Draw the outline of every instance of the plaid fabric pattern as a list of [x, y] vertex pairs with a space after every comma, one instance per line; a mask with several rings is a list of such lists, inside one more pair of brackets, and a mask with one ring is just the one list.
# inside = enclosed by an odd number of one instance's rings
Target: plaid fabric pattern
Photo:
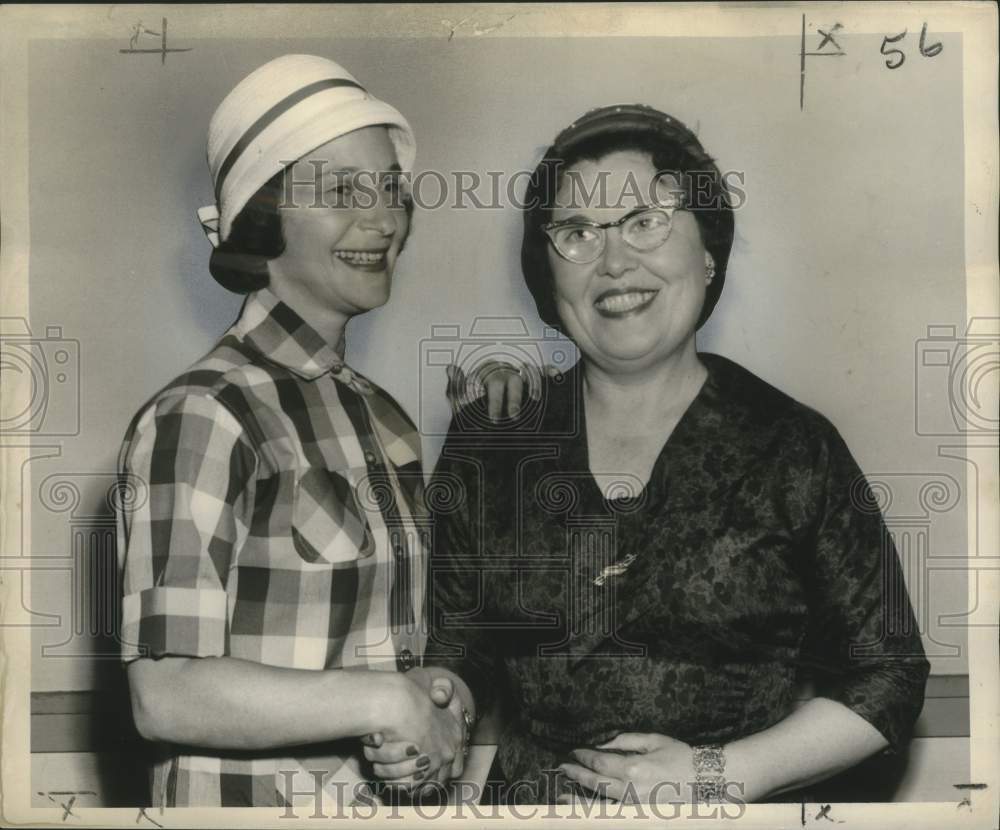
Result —
[[[118, 514], [118, 550], [123, 575], [122, 656], [125, 663], [144, 656], [230, 656], [269, 665], [301, 669], [355, 668], [394, 671], [409, 652], [418, 663], [424, 650], [424, 579], [427, 526], [418, 435], [411, 421], [385, 392], [350, 369], [316, 332], [265, 288], [249, 297], [238, 321], [207, 356], [161, 391], [132, 419], [118, 463], [122, 476], [138, 476], [148, 483], [148, 501]], [[323, 771], [328, 804], [363, 781], [358, 741], [341, 741], [308, 758], [171, 754], [154, 768], [154, 804], [169, 806], [281, 806], [290, 779], [296, 792], [315, 790], [314, 769]]]

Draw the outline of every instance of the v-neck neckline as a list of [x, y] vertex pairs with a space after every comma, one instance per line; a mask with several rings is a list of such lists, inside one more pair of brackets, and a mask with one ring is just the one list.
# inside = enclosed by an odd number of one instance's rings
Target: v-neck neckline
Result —
[[703, 406], [714, 379], [711, 355], [707, 361], [704, 354], [699, 352], [698, 357], [706, 372], [706, 376], [698, 390], [659, 449], [647, 479], [635, 496], [621, 498], [607, 498], [590, 467], [590, 453], [585, 400], [583, 366], [582, 358], [576, 369], [580, 374], [575, 387], [576, 404], [579, 415], [578, 456], [580, 465], [579, 470], [592, 492], [597, 495], [603, 505], [617, 512], [631, 513], [650, 503], [662, 501], [663, 495], [660, 487], [664, 478], [664, 468], [669, 469], [667, 459], [673, 448], [683, 443], [686, 432], [693, 428], [691, 424], [697, 420], [698, 412]]

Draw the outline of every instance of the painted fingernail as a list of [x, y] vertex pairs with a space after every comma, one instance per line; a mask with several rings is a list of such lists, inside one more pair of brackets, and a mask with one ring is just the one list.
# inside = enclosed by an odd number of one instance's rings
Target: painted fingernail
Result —
[[424, 768], [429, 766], [430, 762], [430, 758], [427, 756], [422, 756], [416, 760], [416, 766], [419, 768]]
[[428, 774], [426, 770], [420, 770], [415, 772], [413, 776], [415, 780], [421, 780]]
[[419, 749], [415, 746], [411, 745], [406, 748], [406, 755], [410, 757], [415, 756], [419, 754]]

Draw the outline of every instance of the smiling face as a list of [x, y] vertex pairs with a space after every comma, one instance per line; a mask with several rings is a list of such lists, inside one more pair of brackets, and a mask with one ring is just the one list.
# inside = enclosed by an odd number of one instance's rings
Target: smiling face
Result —
[[[269, 261], [270, 285], [275, 294], [310, 322], [323, 318], [325, 329], [386, 303], [390, 295], [392, 271], [409, 227], [409, 216], [396, 191], [399, 182], [383, 174], [399, 169], [394, 149], [384, 126], [362, 128], [326, 143], [290, 167], [287, 173], [295, 183], [279, 208], [285, 249], [280, 256]], [[319, 193], [315, 185], [318, 170], [321, 174]]]
[[[694, 352], [695, 330], [706, 293], [706, 253], [695, 217], [685, 210], [675, 210], [670, 235], [662, 245], [647, 251], [640, 251], [624, 242], [621, 227], [607, 229], [604, 250], [594, 261], [578, 265], [561, 257], [550, 243], [548, 250], [557, 312], [565, 330], [587, 359], [613, 373], [643, 370], [673, 356]], [[595, 161], [583, 160], [570, 167], [557, 194], [557, 205], [579, 200], [580, 184], [589, 192], [599, 192], [599, 177], [606, 177], [605, 191], [611, 206], [555, 207], [550, 220], [557, 223], [571, 218], [603, 223], [615, 221], [644, 204], [657, 171], [648, 155], [634, 151], [615, 152]], [[668, 176], [657, 180], [658, 199], [669, 200], [679, 184]]]

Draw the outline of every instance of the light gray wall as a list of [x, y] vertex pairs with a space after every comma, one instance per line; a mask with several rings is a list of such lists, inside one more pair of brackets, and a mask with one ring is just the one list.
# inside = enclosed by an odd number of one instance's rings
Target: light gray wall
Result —
[[[702, 336], [700, 347], [728, 355], [833, 419], [869, 474], [892, 473], [898, 528], [924, 511], [933, 554], [965, 555], [965, 466], [937, 455], [938, 440], [915, 434], [915, 349], [931, 324], [965, 327], [961, 41], [943, 34], [943, 54], [887, 71], [875, 36], [854, 36], [848, 58], [808, 64], [805, 112], [799, 109], [798, 39], [552, 39], [358, 40], [330, 37], [299, 41], [195, 41], [192, 52], [160, 58], [121, 55], [111, 41], [37, 41], [30, 51], [31, 313], [35, 332], [55, 324], [80, 345], [80, 435], [54, 440], [60, 455], [32, 462], [34, 482], [58, 473], [76, 482], [83, 497], [77, 513], [99, 513], [105, 482], [127, 422], [146, 397], [208, 349], [235, 316], [240, 301], [214, 284], [207, 272], [209, 249], [194, 212], [212, 199], [203, 143], [214, 106], [240, 78], [267, 60], [290, 51], [323, 54], [343, 63], [376, 94], [396, 104], [410, 119], [418, 139], [417, 170], [529, 170], [556, 132], [590, 107], [615, 102], [646, 102], [692, 124], [724, 169], [745, 170], [748, 201], [737, 217], [738, 235], [723, 299]], [[448, 418], [442, 369], [421, 371], [421, 344], [438, 324], [468, 325], [479, 315], [523, 317], [535, 336], [542, 330], [518, 271], [519, 217], [513, 209], [422, 211], [397, 273], [391, 304], [351, 324], [348, 360], [392, 392], [425, 430], [429, 470]], [[50, 656], [32, 663], [36, 690], [89, 688], [114, 661]], [[39, 633], [38, 644], [66, 640], [69, 572], [34, 578], [33, 611], [63, 614], [62, 623]], [[38, 506], [33, 523], [34, 555], [69, 556], [72, 514]], [[961, 574], [937, 574], [930, 600], [913, 574], [911, 583], [921, 614], [957, 613], [968, 604]], [[965, 653], [948, 658], [963, 633], [933, 624], [927, 644], [937, 672], [965, 672]], [[950, 476], [964, 491], [952, 509], [931, 514], [918, 501], [919, 488], [932, 476]], [[920, 377], [921, 406], [947, 408], [947, 385]], [[85, 640], [64, 646], [63, 654], [101, 651]]]

